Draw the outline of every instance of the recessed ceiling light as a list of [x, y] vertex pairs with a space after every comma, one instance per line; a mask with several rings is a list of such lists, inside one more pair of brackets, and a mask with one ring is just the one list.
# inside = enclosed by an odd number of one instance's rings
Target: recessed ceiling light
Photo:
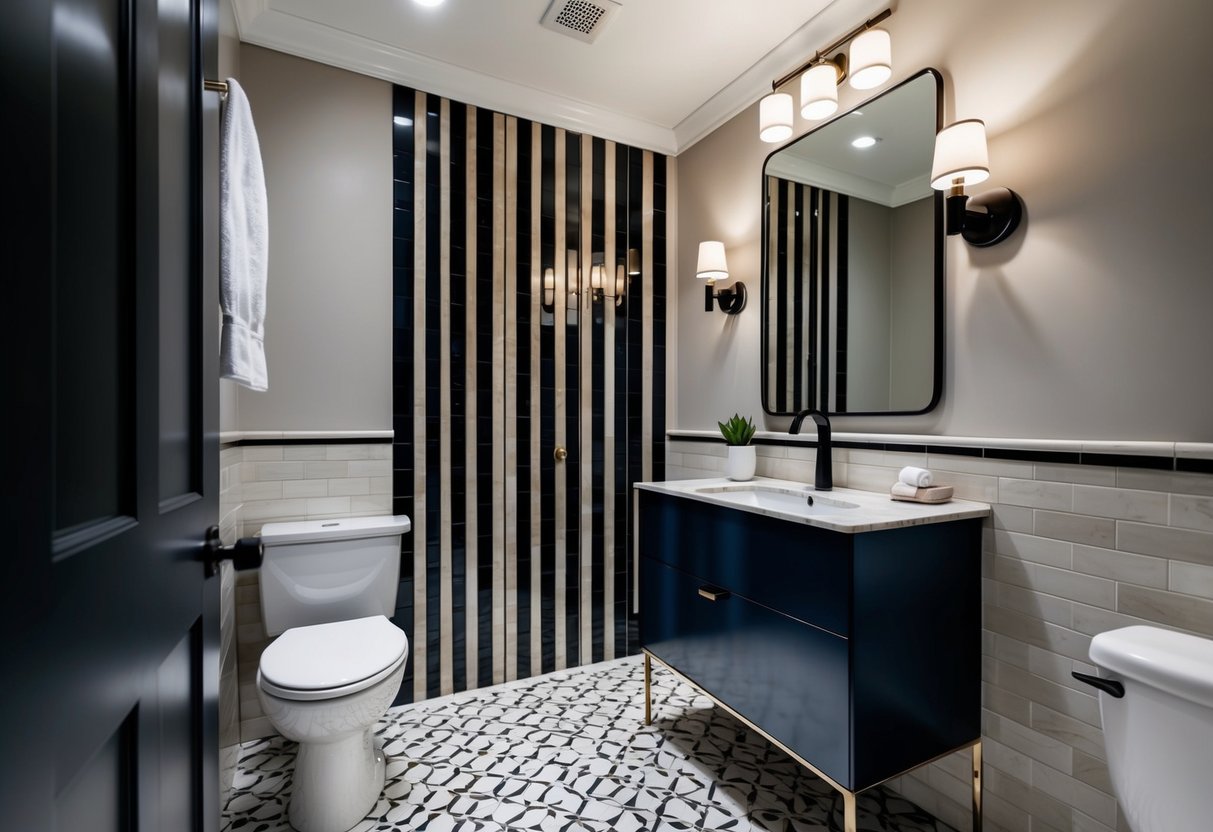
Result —
[[430, 7], [441, 5], [445, 0], [415, 0], [413, 1], [419, 5]]
[[880, 139], [870, 136], [860, 136], [852, 141], [852, 146], [860, 149], [869, 148], [875, 145]]
[[413, 123], [412, 119], [402, 116], [397, 116], [392, 119], [396, 125], [404, 127], [411, 126]]

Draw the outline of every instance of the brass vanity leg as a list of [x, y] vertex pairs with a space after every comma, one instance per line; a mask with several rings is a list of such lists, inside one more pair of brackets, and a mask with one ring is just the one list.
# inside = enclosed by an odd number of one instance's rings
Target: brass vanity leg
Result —
[[844, 809], [844, 832], [858, 832], [857, 817], [857, 807], [856, 794], [849, 791], [843, 791]]
[[982, 793], [982, 775], [983, 771], [982, 756], [982, 744], [979, 740], [972, 748], [972, 796], [973, 832], [980, 832], [983, 828]]
[[643, 654], [644, 692], [644, 711], [645, 709], [644, 723], [646, 726], [651, 725], [651, 657], [647, 652]]

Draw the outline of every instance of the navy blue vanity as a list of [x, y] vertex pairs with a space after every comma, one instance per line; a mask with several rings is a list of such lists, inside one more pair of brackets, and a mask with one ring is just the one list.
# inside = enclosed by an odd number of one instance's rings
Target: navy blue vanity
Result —
[[641, 640], [646, 662], [657, 659], [831, 783], [846, 799], [847, 830], [854, 829], [854, 794], [952, 751], [974, 747], [974, 813], [980, 823], [981, 591], [981, 520], [989, 507], [967, 502], [931, 507], [893, 505], [887, 497], [840, 490], [830, 494], [840, 500], [859, 493], [872, 510], [853, 502], [831, 515], [829, 507], [808, 508], [805, 513], [729, 502], [752, 494], [723, 486], [716, 495], [684, 487], [694, 483], [638, 484]]

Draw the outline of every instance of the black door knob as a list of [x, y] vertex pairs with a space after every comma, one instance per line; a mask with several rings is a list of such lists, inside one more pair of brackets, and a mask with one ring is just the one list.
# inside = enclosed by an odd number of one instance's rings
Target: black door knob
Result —
[[224, 560], [230, 559], [235, 570], [243, 571], [260, 567], [263, 559], [263, 545], [259, 537], [241, 538], [228, 547], [221, 543], [219, 526], [212, 526], [207, 529], [203, 547], [203, 557], [207, 577], [211, 577], [218, 572], [219, 564]]

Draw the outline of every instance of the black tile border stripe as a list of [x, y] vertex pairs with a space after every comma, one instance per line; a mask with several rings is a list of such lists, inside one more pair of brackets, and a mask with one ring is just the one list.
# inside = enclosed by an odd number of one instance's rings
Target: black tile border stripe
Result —
[[221, 449], [238, 447], [302, 445], [345, 445], [368, 444], [393, 444], [393, 437], [341, 437], [337, 438], [288, 438], [266, 439], [242, 439], [221, 443]]
[[[1095, 465], [1109, 467], [1127, 467], [1153, 470], [1213, 473], [1213, 460], [1196, 458], [1069, 451], [1055, 451], [1032, 449], [1014, 449], [991, 447], [959, 446], [849, 441], [835, 441], [835, 448], [874, 450], [893, 452], [938, 454], [1011, 461], [1022, 461], [1057, 464]], [[786, 440], [770, 437], [757, 437], [752, 441], [755, 445], [817, 448], [816, 441]], [[703, 437], [671, 435], [667, 438], [672, 442], [703, 442], [724, 441]]]
[[1176, 459], [1176, 470], [1185, 472], [1213, 474], [1213, 459], [1206, 459], [1181, 457]]

